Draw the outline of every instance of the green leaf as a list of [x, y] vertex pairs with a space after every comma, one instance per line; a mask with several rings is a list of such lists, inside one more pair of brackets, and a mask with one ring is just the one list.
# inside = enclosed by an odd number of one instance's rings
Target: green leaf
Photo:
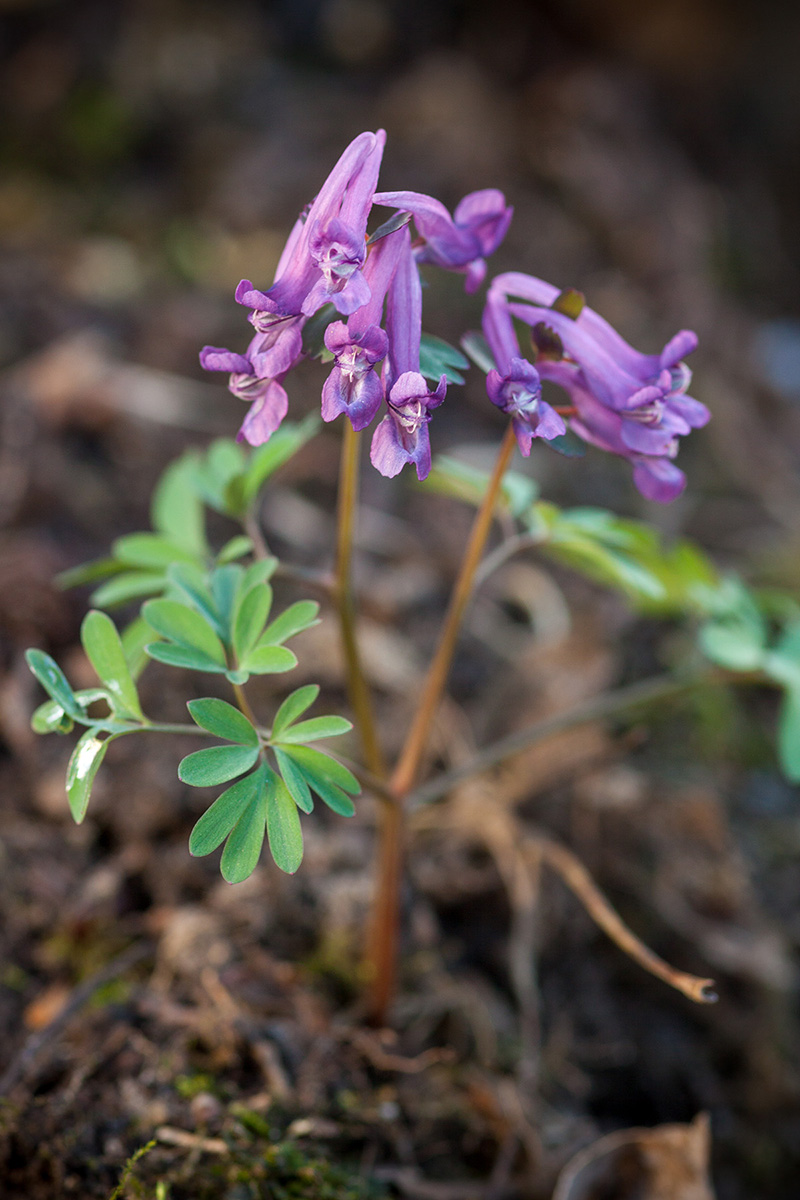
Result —
[[255, 747], [259, 744], [256, 730], [250, 721], [241, 711], [225, 701], [215, 698], [205, 698], [189, 701], [187, 707], [194, 722], [199, 726], [215, 736], [234, 743]]
[[586, 456], [586, 444], [574, 433], [569, 429], [567, 433], [558, 437], [545, 441], [545, 445], [552, 449], [564, 457], [573, 458], [580, 458]]
[[265, 801], [263, 790], [260, 786], [258, 793], [243, 812], [229, 836], [222, 854], [220, 867], [223, 878], [230, 883], [242, 882], [251, 875], [258, 863], [263, 845], [266, 824]]
[[310, 413], [301, 423], [284, 422], [268, 441], [253, 452], [245, 474], [231, 481], [226, 491], [226, 501], [229, 513], [234, 516], [240, 516], [248, 511], [267, 478], [286, 462], [308, 441], [316, 434], [320, 424], [319, 416]]
[[112, 699], [115, 710], [124, 716], [130, 716], [140, 721], [144, 719], [135, 684], [130, 672], [121, 640], [113, 621], [104, 613], [94, 610], [86, 615], [81, 627], [81, 641], [88, 657], [99, 678], [105, 685]]
[[234, 670], [228, 669], [225, 673], [226, 678], [234, 685], [243, 685], [250, 679], [250, 674], [247, 670], [239, 669]]
[[143, 532], [127, 535], [114, 540], [113, 551], [116, 559], [128, 566], [149, 569], [165, 569], [175, 561], [196, 561], [195, 557], [176, 543], [159, 534]]
[[324, 335], [328, 326], [335, 321], [341, 319], [332, 302], [324, 305], [318, 310], [305, 322], [302, 333], [303, 352], [311, 358], [319, 358], [323, 361], [330, 361], [333, 357], [325, 346]]
[[282, 779], [271, 772], [270, 785], [267, 792], [266, 809], [267, 832], [271, 854], [277, 866], [283, 871], [291, 874], [295, 872], [301, 864], [303, 853], [303, 844], [302, 831], [296, 803]]
[[150, 571], [136, 570], [118, 574], [93, 592], [89, 598], [92, 605], [102, 608], [112, 608], [142, 597], [155, 595], [163, 591], [165, 586], [165, 578], [163, 573]]
[[296, 602], [291, 605], [273, 621], [267, 626], [259, 640], [259, 646], [280, 644], [289, 638], [318, 623], [319, 604], [314, 601], [305, 600]]
[[121, 640], [126, 661], [132, 677], [135, 680], [140, 676], [148, 661], [148, 656], [145, 649], [146, 645], [152, 640], [153, 632], [141, 616], [136, 616], [125, 628], [121, 634]]
[[90, 726], [81, 737], [75, 747], [67, 768], [66, 785], [69, 805], [73, 818], [78, 825], [82, 822], [86, 813], [91, 791], [97, 771], [104, 758], [110, 738], [103, 740], [97, 737], [98, 729]]
[[254, 674], [262, 674], [281, 673], [293, 669], [297, 664], [297, 658], [290, 650], [281, 646], [259, 645], [250, 653], [245, 661], [240, 664], [242, 668]]
[[71, 687], [57, 663], [46, 653], [37, 649], [30, 649], [25, 652], [26, 660], [31, 671], [45, 690], [61, 707], [68, 716], [79, 720], [84, 716]]
[[467, 355], [486, 375], [491, 370], [497, 370], [497, 365], [493, 354], [484, 333], [476, 331], [470, 331], [461, 338], [460, 344]]
[[167, 578], [172, 587], [177, 590], [180, 598], [185, 598], [207, 620], [218, 636], [225, 637], [226, 628], [221, 621], [207, 581], [207, 573], [194, 565], [180, 563], [170, 567], [167, 573]]
[[316, 777], [328, 780], [347, 792], [358, 795], [361, 791], [361, 786], [356, 778], [345, 766], [322, 751], [306, 746], [286, 745], [283, 749], [301, 768], [306, 778], [311, 781]]
[[106, 558], [93, 560], [57, 574], [54, 581], [57, 587], [64, 590], [105, 579], [124, 571], [125, 567], [113, 558]]
[[206, 619], [195, 610], [180, 602], [166, 599], [148, 601], [142, 608], [142, 615], [147, 622], [158, 634], [184, 648], [198, 651], [225, 669], [226, 664], [225, 651], [221, 641]]
[[286, 743], [303, 743], [314, 740], [342, 735], [352, 730], [352, 723], [344, 718], [333, 715], [313, 718], [293, 725], [283, 731], [280, 740]]
[[61, 734], [69, 733], [74, 727], [74, 721], [55, 700], [48, 700], [38, 707], [31, 716], [31, 727], [37, 734], [45, 734], [53, 732]]
[[219, 566], [236, 560], [252, 552], [253, 548], [253, 544], [252, 539], [244, 535], [237, 535], [228, 541], [217, 554], [216, 561]]
[[420, 374], [436, 384], [444, 373], [449, 383], [464, 384], [464, 377], [460, 372], [469, 368], [469, 362], [459, 350], [437, 336], [423, 333], [421, 338], [419, 362]]
[[306, 774], [306, 778], [309, 785], [326, 805], [340, 816], [347, 817], [353, 816], [355, 812], [355, 807], [350, 797], [345, 791], [327, 777], [320, 774]]
[[232, 626], [232, 646], [238, 662], [243, 662], [257, 643], [266, 623], [272, 603], [272, 590], [269, 584], [259, 584], [237, 597]]
[[165, 642], [157, 642], [146, 645], [145, 650], [149, 657], [164, 664], [180, 668], [218, 674], [227, 674], [226, 668], [220, 665], [202, 652]]
[[699, 642], [704, 654], [712, 661], [726, 668], [736, 671], [745, 671], [757, 669], [761, 664], [764, 653], [763, 638], [758, 630], [742, 622], [732, 621], [707, 622], [699, 631]]
[[266, 558], [256, 560], [247, 567], [241, 582], [241, 591], [244, 592], [257, 585], [265, 583], [270, 580], [278, 566], [278, 559], [271, 556]]
[[280, 773], [286, 786], [299, 808], [307, 813], [313, 812], [314, 802], [308, 784], [299, 766], [294, 762], [290, 756], [278, 747], [275, 747], [275, 754]]
[[221, 628], [225, 631], [223, 635], [225, 641], [230, 643], [230, 630], [234, 606], [244, 575], [244, 568], [238, 564], [228, 564], [215, 569], [210, 576], [210, 585], [211, 593]]
[[411, 221], [412, 213], [404, 211], [397, 211], [394, 215], [384, 222], [371, 234], [367, 240], [367, 246], [371, 246], [388, 235], [402, 228]]
[[273, 740], [278, 740], [281, 731], [290, 725], [311, 706], [319, 695], [320, 689], [318, 685], [306, 685], [295, 690], [287, 696], [278, 709], [273, 722], [271, 736]]
[[[432, 470], [426, 480], [424, 486], [444, 495], [448, 495], [477, 506], [481, 503], [489, 481], [489, 473], [449, 455], [437, 455]], [[502, 483], [498, 506], [504, 508], [513, 516], [519, 516], [532, 506], [539, 492], [537, 482], [517, 471], [507, 471]]]
[[192, 856], [200, 857], [210, 853], [218, 847], [232, 830], [244, 811], [256, 795], [263, 784], [263, 769], [259, 769], [234, 784], [222, 793], [199, 819], [193, 828], [189, 841], [189, 851]]
[[795, 685], [786, 689], [781, 707], [779, 719], [778, 746], [779, 756], [782, 768], [787, 778], [796, 783], [800, 782], [800, 686]]
[[199, 787], [211, 786], [228, 781], [237, 777], [250, 769], [258, 759], [258, 746], [229, 745], [204, 749], [186, 756], [179, 765], [178, 772], [179, 778], [190, 786]]
[[168, 467], [161, 477], [154, 492], [151, 509], [153, 527], [173, 541], [194, 557], [202, 558], [209, 553], [205, 535], [203, 505], [196, 491], [195, 479], [199, 455], [194, 451], [188, 451]]

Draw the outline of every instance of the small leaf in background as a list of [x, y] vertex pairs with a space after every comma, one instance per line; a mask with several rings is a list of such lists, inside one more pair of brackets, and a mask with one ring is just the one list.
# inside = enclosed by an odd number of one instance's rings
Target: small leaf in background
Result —
[[69, 805], [74, 821], [80, 825], [86, 814], [91, 791], [97, 771], [104, 758], [110, 738], [102, 740], [97, 736], [98, 730], [92, 727], [86, 730], [76, 745], [67, 767], [66, 786]]
[[259, 645], [250, 653], [245, 661], [240, 664], [242, 668], [254, 674], [262, 674], [281, 673], [293, 669], [297, 664], [297, 658], [290, 650], [281, 646]]
[[116, 559], [127, 566], [164, 570], [175, 561], [196, 562], [195, 557], [176, 543], [159, 534], [143, 532], [127, 535], [117, 539], [113, 542], [113, 551]]
[[296, 803], [282, 779], [271, 772], [267, 789], [266, 808], [267, 833], [271, 855], [277, 866], [285, 872], [291, 874], [296, 871], [302, 862], [303, 850], [302, 831]]
[[778, 736], [778, 749], [781, 766], [788, 779], [795, 783], [800, 783], [800, 679], [794, 685], [786, 688], [780, 710]]
[[38, 734], [45, 734], [53, 732], [64, 734], [71, 732], [74, 727], [74, 721], [55, 700], [48, 700], [37, 708], [31, 716], [31, 729]]
[[319, 604], [314, 601], [304, 600], [293, 603], [278, 617], [268, 625], [259, 641], [259, 645], [278, 645], [306, 629], [318, 624]]
[[312, 718], [284, 729], [281, 735], [281, 742], [293, 743], [302, 743], [319, 739], [343, 735], [352, 729], [352, 723], [346, 719], [338, 716], [332, 715]]
[[164, 589], [166, 576], [161, 572], [137, 570], [135, 571], [126, 571], [113, 577], [94, 591], [90, 597], [91, 604], [100, 608], [113, 608], [140, 598], [160, 594]]
[[223, 565], [243, 557], [253, 551], [253, 544], [252, 539], [244, 535], [237, 535], [231, 539], [221, 548], [216, 557], [216, 561], [218, 565]]
[[177, 599], [187, 601], [207, 620], [218, 636], [224, 637], [227, 629], [220, 620], [207, 580], [207, 574], [195, 565], [180, 563], [172, 565], [167, 572], [167, 578], [172, 588], [178, 591]]
[[580, 458], [586, 456], [586, 444], [575, 434], [569, 429], [566, 434], [560, 436], [549, 440], [544, 443], [549, 447], [554, 450], [562, 456], [570, 458]]
[[[446, 455], [437, 455], [433, 467], [423, 486], [427, 489], [459, 499], [476, 506], [480, 504], [489, 482], [488, 473], [460, 459]], [[519, 517], [529, 509], [539, 494], [539, 488], [535, 480], [517, 471], [507, 471], [502, 483], [498, 506], [506, 509], [512, 516]]]
[[186, 784], [196, 787], [213, 786], [236, 778], [252, 767], [258, 759], [258, 746], [229, 745], [204, 749], [186, 756], [179, 765], [178, 772], [179, 778]]
[[229, 834], [250, 802], [254, 798], [264, 781], [263, 767], [231, 786], [219, 796], [199, 819], [192, 830], [189, 842], [189, 853], [197, 857], [203, 856], [215, 850]]
[[144, 619], [139, 615], [127, 625], [120, 635], [124, 654], [133, 680], [138, 679], [149, 659], [145, 649], [146, 645], [152, 641], [153, 632]]
[[252, 452], [249, 463], [244, 474], [232, 480], [226, 490], [227, 511], [233, 516], [240, 516], [247, 512], [255, 500], [264, 482], [317, 433], [321, 422], [318, 416], [310, 414], [299, 423], [284, 421], [280, 428], [270, 437], [269, 441]]
[[242, 578], [241, 587], [242, 591], [246, 591], [258, 584], [268, 583], [278, 566], [278, 560], [274, 557], [268, 557], [263, 559], [256, 560], [247, 567]]
[[437, 384], [442, 374], [446, 376], [448, 383], [463, 384], [465, 379], [460, 372], [469, 368], [469, 361], [458, 349], [437, 336], [423, 333], [420, 346], [419, 367], [420, 373], [428, 380]]
[[194, 473], [195, 486], [200, 495], [209, 506], [222, 513], [229, 513], [226, 494], [231, 481], [242, 475], [247, 468], [247, 457], [241, 446], [232, 439], [221, 438], [212, 442], [205, 454], [197, 460]]
[[195, 650], [167, 642], [157, 642], [145, 645], [145, 651], [150, 658], [170, 666], [209, 673], [222, 674], [227, 674], [226, 668], [200, 651]]
[[310, 707], [318, 697], [320, 690], [319, 685], [306, 685], [295, 690], [282, 702], [274, 718], [271, 736], [276, 741], [281, 731], [291, 724]]
[[232, 623], [231, 643], [238, 662], [243, 662], [257, 643], [266, 623], [272, 603], [272, 590], [269, 584], [258, 584], [237, 597]]
[[468, 357], [482, 370], [487, 374], [492, 370], [497, 370], [497, 365], [493, 354], [484, 333], [476, 331], [470, 331], [461, 338], [460, 343], [462, 348]]
[[66, 714], [75, 719], [82, 719], [83, 713], [71, 687], [60, 668], [51, 657], [44, 652], [36, 649], [28, 649], [25, 654], [26, 660], [31, 671], [45, 690], [60, 706]]
[[181, 647], [197, 651], [224, 668], [226, 664], [225, 650], [219, 638], [206, 619], [194, 609], [177, 601], [163, 599], [149, 601], [142, 607], [142, 615], [146, 621], [158, 634]]
[[712, 661], [726, 668], [736, 671], [755, 670], [761, 665], [764, 653], [764, 643], [759, 631], [744, 623], [732, 620], [728, 621], [709, 622], [699, 630], [699, 643], [704, 654]]
[[99, 581], [120, 573], [125, 570], [124, 566], [115, 559], [111, 557], [90, 561], [73, 568], [68, 569], [57, 574], [54, 581], [57, 586], [63, 590]]
[[314, 802], [308, 784], [299, 766], [294, 762], [290, 756], [279, 747], [275, 747], [275, 755], [280, 773], [290, 793], [300, 809], [307, 813], [313, 812]]
[[244, 568], [237, 564], [228, 564], [215, 569], [210, 576], [210, 587], [211, 593], [221, 627], [225, 631], [223, 635], [225, 641], [230, 643], [230, 632], [232, 616], [235, 602], [244, 574]]
[[263, 783], [259, 783], [256, 794], [245, 809], [228, 837], [222, 856], [220, 866], [222, 876], [230, 884], [242, 882], [251, 875], [258, 863], [263, 845], [266, 825], [266, 800]]
[[123, 715], [129, 715], [140, 721], [144, 719], [135, 684], [130, 672], [119, 633], [110, 618], [104, 613], [94, 610], [86, 615], [81, 627], [81, 641], [88, 657], [99, 678], [106, 686], [114, 702], [114, 708]]
[[311, 358], [319, 358], [323, 361], [331, 361], [333, 355], [326, 349], [324, 341], [324, 335], [328, 326], [341, 318], [332, 302], [324, 305], [305, 322], [302, 333], [303, 352]]
[[197, 451], [189, 451], [167, 467], [160, 479], [153, 495], [151, 514], [154, 529], [164, 534], [195, 557], [202, 558], [209, 554], [205, 534], [203, 505], [195, 488], [195, 477], [198, 459]]
[[253, 725], [241, 711], [225, 701], [215, 698], [204, 698], [189, 701], [187, 706], [192, 718], [197, 725], [213, 735], [228, 741], [249, 746], [258, 746], [258, 735]]
[[412, 216], [411, 212], [399, 211], [380, 225], [367, 239], [367, 246], [373, 245], [380, 240], [392, 233], [402, 228], [410, 222]]

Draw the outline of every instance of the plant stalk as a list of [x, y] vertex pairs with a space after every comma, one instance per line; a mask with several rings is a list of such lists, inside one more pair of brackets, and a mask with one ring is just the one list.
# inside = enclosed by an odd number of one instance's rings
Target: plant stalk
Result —
[[514, 428], [509, 424], [481, 505], [476, 515], [442, 628], [437, 648], [429, 668], [412, 724], [388, 786], [396, 803], [383, 805], [378, 862], [378, 883], [366, 964], [370, 992], [368, 1015], [371, 1024], [384, 1025], [394, 995], [400, 920], [400, 893], [405, 835], [405, 800], [416, 779], [438, 705], [445, 687], [462, 618], [472, 591], [474, 577], [482, 556], [493, 519], [498, 493], [515, 445]]

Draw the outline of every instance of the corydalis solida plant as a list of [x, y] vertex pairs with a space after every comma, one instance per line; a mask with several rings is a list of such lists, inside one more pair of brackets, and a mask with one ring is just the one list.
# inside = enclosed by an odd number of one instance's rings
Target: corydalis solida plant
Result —
[[[507, 273], [491, 280], [482, 316], [484, 343], [478, 359], [485, 368], [488, 400], [510, 419], [493, 472], [485, 488], [435, 653], [401, 754], [392, 771], [387, 771], [358, 650], [350, 570], [358, 473], [358, 435], [372, 425], [371, 464], [389, 478], [411, 463], [422, 481], [431, 471], [430, 423], [468, 362], [459, 352], [422, 332], [423, 299], [420, 266], [463, 273], [467, 294], [474, 294], [487, 276], [486, 260], [502, 242], [513, 215], [501, 192], [491, 188], [469, 194], [451, 214], [438, 200], [413, 191], [377, 192], [385, 135], [381, 130], [354, 138], [291, 231], [270, 286], [263, 291], [245, 279], [234, 294], [255, 331], [243, 353], [206, 345], [199, 358], [206, 370], [228, 372], [230, 392], [250, 405], [236, 440], [257, 450], [249, 460], [237, 445], [217, 450], [183, 482], [221, 510], [255, 532], [254, 503], [290, 405], [287, 381], [301, 359], [327, 355], [331, 370], [321, 389], [321, 416], [326, 423], [345, 415], [333, 602], [341, 625], [351, 702], [371, 782], [384, 800], [376, 903], [370, 947], [373, 1019], [383, 1020], [392, 994], [405, 802], [418, 777], [429, 730], [444, 689], [459, 629], [515, 445], [528, 457], [534, 438], [554, 443], [568, 432], [632, 462], [636, 486], [651, 499], [670, 501], [684, 487], [683, 475], [674, 464], [680, 438], [709, 417], [703, 406], [685, 395], [690, 373], [680, 359], [695, 346], [694, 334], [678, 333], [659, 356], [638, 354], [573, 291], [564, 291], [522, 273]], [[337, 716], [299, 720], [319, 691], [309, 685], [288, 695], [268, 726], [257, 719], [244, 689], [251, 676], [290, 670], [296, 660], [284, 643], [316, 620], [317, 605], [302, 600], [270, 622], [274, 562], [253, 539], [239, 537], [213, 555], [194, 517], [182, 524], [166, 502], [155, 513], [156, 531], [122, 547], [119, 561], [140, 571], [122, 598], [149, 595], [141, 616], [146, 636], [120, 638], [108, 618], [93, 612], [85, 623], [83, 643], [103, 687], [75, 694], [53, 661], [33, 651], [30, 664], [52, 698], [36, 720], [41, 730], [87, 725], [68, 772], [68, 790], [75, 819], [84, 817], [92, 781], [110, 741], [135, 732], [176, 730], [143, 716], [131, 661], [138, 652], [168, 665], [215, 674], [232, 687], [234, 705], [215, 697], [189, 703], [193, 731], [225, 742], [186, 757], [178, 774], [190, 786], [229, 784], [196, 825], [190, 844], [193, 853], [206, 854], [224, 842], [222, 873], [233, 882], [253, 871], [266, 835], [279, 867], [293, 872], [303, 856], [299, 811], [310, 812], [314, 795], [342, 815], [351, 815], [359, 781], [342, 763], [307, 743], [345, 732], [350, 724]], [[569, 404], [552, 406], [541, 397], [542, 380], [562, 386]], [[395, 210], [370, 236], [367, 230], [374, 207]], [[529, 329], [529, 344], [520, 345], [518, 327]], [[109, 711], [98, 717], [89, 711], [101, 701]]]

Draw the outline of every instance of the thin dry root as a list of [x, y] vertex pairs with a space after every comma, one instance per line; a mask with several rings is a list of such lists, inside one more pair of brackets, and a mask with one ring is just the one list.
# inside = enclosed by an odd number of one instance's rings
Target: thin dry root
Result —
[[631, 932], [594, 882], [586, 869], [577, 857], [564, 847], [544, 836], [537, 836], [528, 840], [526, 847], [532, 859], [546, 862], [562, 879], [578, 898], [597, 925], [628, 955], [645, 969], [697, 1003], [707, 1004], [716, 1002], [718, 997], [714, 989], [714, 981], [676, 970], [659, 957]]

